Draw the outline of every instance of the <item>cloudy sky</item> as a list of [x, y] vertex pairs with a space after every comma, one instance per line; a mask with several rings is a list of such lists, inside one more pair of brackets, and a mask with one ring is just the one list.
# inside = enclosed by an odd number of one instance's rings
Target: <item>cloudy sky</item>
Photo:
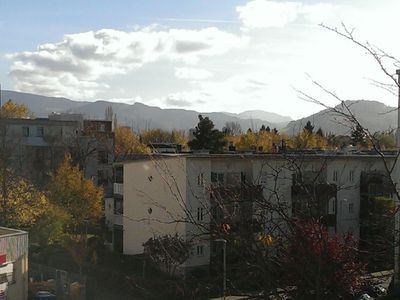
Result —
[[390, 105], [396, 105], [396, 97], [371, 84], [371, 79], [383, 80], [373, 60], [348, 41], [318, 26], [322, 23], [335, 28], [343, 22], [350, 28], [355, 28], [354, 35], [362, 41], [367, 41], [400, 58], [399, 20], [400, 0], [357, 0], [347, 1], [305, 0], [301, 1], [237, 0], [152, 0], [141, 1], [77, 0], [44, 0], [38, 1], [0, 0], [0, 81], [4, 89], [14, 90], [52, 96], [60, 96], [78, 100], [91, 100], [104, 99], [129, 103], [137, 101], [150, 105], [208, 111], [223, 111], [238, 112], [251, 109], [261, 109], [297, 118], [308, 115], [322, 108], [299, 99], [296, 89], [315, 95], [330, 105], [334, 101], [322, 94], [310, 83], [311, 77], [344, 98], [377, 100]]

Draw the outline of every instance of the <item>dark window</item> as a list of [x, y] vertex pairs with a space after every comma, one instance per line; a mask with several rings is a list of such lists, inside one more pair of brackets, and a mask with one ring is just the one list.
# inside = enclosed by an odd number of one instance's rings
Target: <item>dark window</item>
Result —
[[116, 167], [115, 170], [115, 183], [123, 183], [123, 166], [119, 166], [121, 167]]
[[349, 210], [349, 213], [354, 213], [354, 204], [353, 203], [349, 203], [349, 208], [348, 206]]
[[204, 174], [202, 173], [200, 173], [197, 178], [197, 182], [199, 186], [205, 185], [204, 184]]
[[123, 199], [121, 198], [114, 198], [114, 214], [121, 215], [123, 214]]
[[212, 183], [216, 183], [223, 184], [224, 182], [224, 173], [221, 173], [211, 172], [211, 181]]
[[44, 135], [44, 128], [42, 127], [37, 127], [36, 130], [36, 136], [39, 137], [43, 137]]
[[197, 220], [199, 221], [203, 221], [204, 212], [204, 208], [203, 207], [199, 207], [198, 209], [197, 207]]
[[199, 245], [198, 247], [197, 245], [197, 256], [203, 256], [204, 254], [204, 247], [203, 245]]
[[22, 127], [22, 132], [23, 136], [28, 137], [29, 135], [29, 127], [24, 127], [26, 126]]

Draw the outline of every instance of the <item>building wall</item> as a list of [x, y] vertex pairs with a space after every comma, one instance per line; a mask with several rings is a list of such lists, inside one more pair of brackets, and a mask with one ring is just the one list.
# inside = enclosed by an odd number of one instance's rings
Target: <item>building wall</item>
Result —
[[5, 262], [2, 266], [0, 263], [0, 271], [2, 267], [11, 263], [13, 264], [13, 275], [14, 281], [8, 283], [7, 292], [7, 299], [12, 300], [24, 300], [28, 298], [28, 234], [25, 232], [0, 228], [0, 249], [0, 255], [5, 256]]
[[210, 244], [209, 233], [207, 229], [210, 221], [210, 199], [208, 187], [211, 181], [211, 161], [206, 159], [187, 158], [186, 161], [186, 203], [191, 215], [190, 217], [197, 225], [191, 222], [185, 223], [185, 228], [187, 239], [194, 241], [190, 258], [185, 263], [185, 267], [191, 267], [203, 265], [207, 265], [209, 263], [210, 251]]
[[[207, 265], [212, 254], [208, 229], [210, 221], [210, 188], [212, 184], [211, 173], [224, 174], [224, 184], [229, 188], [228, 179], [240, 178], [241, 174], [245, 174], [247, 182], [262, 187], [263, 198], [284, 203], [287, 215], [291, 216], [293, 175], [300, 170], [306, 176], [319, 176], [320, 180], [337, 188], [333, 220], [337, 225], [329, 228], [339, 234], [350, 232], [359, 238], [360, 208], [360, 180], [361, 172], [384, 171], [381, 159], [377, 156], [370, 157], [350, 156], [339, 157], [309, 156], [289, 159], [281, 156], [250, 156], [244, 157], [237, 155], [228, 156], [208, 155], [182, 155], [124, 163], [123, 196], [124, 201], [123, 234], [124, 242], [123, 249], [125, 254], [143, 254], [143, 243], [154, 235], [178, 233], [194, 242], [192, 254], [184, 267]], [[262, 205], [254, 204], [253, 209], [257, 216], [265, 216], [265, 231], [271, 234], [271, 228], [268, 228], [269, 220], [273, 218], [276, 224], [279, 214], [272, 212], [264, 211]], [[174, 220], [183, 220], [187, 216], [190, 222], [175, 223]], [[203, 212], [199, 220], [199, 211]]]
[[356, 238], [359, 238], [360, 210], [360, 181], [362, 172], [369, 172], [378, 171], [385, 173], [383, 162], [380, 157], [368, 157], [364, 158], [360, 157], [355, 158], [347, 157], [349, 158], [335, 159], [331, 160], [327, 166], [327, 178], [328, 182], [337, 185], [337, 233], [340, 234], [353, 233]]
[[155, 235], [173, 234], [177, 233], [185, 238], [186, 232], [184, 223], [174, 221], [186, 219], [184, 211], [186, 198], [186, 178], [185, 174], [186, 166], [186, 160], [178, 157], [172, 157], [156, 160], [152, 160], [124, 163], [124, 180], [123, 191], [124, 203], [123, 232], [123, 254], [140, 254], [144, 252], [143, 243]]
[[[262, 193], [263, 199], [277, 203], [281, 203], [281, 206], [287, 216], [291, 216], [291, 197], [292, 175], [293, 171], [287, 167], [287, 161], [282, 159], [261, 158], [261, 159], [252, 159], [253, 184], [262, 186]], [[263, 216], [265, 223], [264, 228], [267, 233], [279, 234], [273, 228], [269, 228], [270, 221], [273, 219], [275, 224], [279, 222], [279, 219], [284, 223], [278, 212], [265, 211], [265, 206], [261, 203], [254, 208], [256, 216]]]

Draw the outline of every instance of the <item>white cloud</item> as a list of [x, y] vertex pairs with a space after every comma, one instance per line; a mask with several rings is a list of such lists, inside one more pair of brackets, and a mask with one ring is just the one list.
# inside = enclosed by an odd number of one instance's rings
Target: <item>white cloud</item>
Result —
[[201, 80], [203, 80], [212, 77], [213, 75], [210, 71], [203, 69], [190, 68], [186, 67], [181, 67], [183, 68], [176, 68], [175, 72], [175, 76], [178, 78], [182, 79]]
[[239, 18], [243, 23], [247, 27], [254, 28], [277, 27], [282, 27], [289, 23], [295, 21], [300, 10], [302, 5], [296, 2], [281, 2], [262, 0], [253, 0], [242, 6], [236, 7], [239, 14]]
[[[322, 101], [330, 101], [325, 94], [318, 93], [306, 78], [305, 72], [345, 98], [357, 98], [376, 99], [394, 106], [396, 98], [371, 86], [365, 78], [372, 78], [382, 81], [379, 69], [371, 58], [364, 55], [364, 51], [345, 39], [312, 24], [323, 22], [333, 27], [340, 26], [342, 20], [351, 28], [356, 27], [355, 36], [362, 41], [367, 40], [392, 54], [400, 53], [400, 44], [395, 42], [389, 33], [396, 25], [396, 15], [400, 8], [400, 0], [384, 0], [378, 3], [372, 0], [355, 0], [345, 5], [333, 1], [317, 0], [312, 3], [298, 0], [284, 1], [251, 0], [237, 9], [240, 26], [229, 25], [231, 32], [216, 28], [190, 29], [173, 29], [158, 26], [136, 27], [132, 32], [108, 29], [65, 35], [60, 42], [40, 45], [37, 50], [16, 53], [8, 56], [12, 64], [10, 73], [15, 83], [14, 88], [22, 91], [81, 99], [111, 99], [129, 103], [133, 100], [156, 106], [188, 108], [203, 111], [225, 111], [238, 112], [249, 109], [262, 109], [297, 118], [317, 111], [322, 108], [300, 100], [292, 87], [318, 95]], [[247, 30], [241, 31], [239, 27], [243, 25]], [[388, 66], [389, 70], [394, 70], [393, 66]]]
[[[100, 83], [105, 77], [128, 72], [139, 68], [146, 64], [162, 60], [179, 61], [192, 64], [197, 62], [200, 58], [220, 55], [234, 48], [245, 45], [246, 39], [234, 34], [211, 27], [198, 30], [179, 29], [159, 30], [153, 26], [129, 32], [108, 29], [65, 35], [62, 42], [40, 45], [36, 51], [29, 51], [11, 54], [7, 56], [13, 61], [9, 75], [14, 79], [16, 90], [60, 96], [66, 96], [80, 99], [94, 96], [102, 89], [106, 89], [108, 85]], [[203, 71], [202, 76], [206, 76]]]
[[239, 14], [239, 18], [243, 23], [246, 28], [259, 28], [282, 27], [295, 22], [302, 18], [307, 21], [313, 23], [320, 23], [334, 17], [335, 15], [336, 6], [330, 4], [322, 3], [310, 4], [308, 5], [301, 2], [294, 2], [284, 1], [282, 2], [266, 0], [254, 0], [247, 3], [243, 6], [238, 6], [236, 9]]

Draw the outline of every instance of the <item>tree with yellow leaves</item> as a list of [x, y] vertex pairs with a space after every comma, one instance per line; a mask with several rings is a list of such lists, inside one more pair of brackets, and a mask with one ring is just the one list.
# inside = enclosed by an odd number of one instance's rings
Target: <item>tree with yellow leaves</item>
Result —
[[10, 99], [0, 107], [0, 118], [4, 118], [8, 119], [13, 118], [23, 118], [25, 119], [30, 118], [31, 114], [27, 106], [23, 104], [18, 104], [14, 102]]
[[55, 174], [52, 175], [52, 180], [49, 186], [49, 198], [52, 203], [64, 209], [70, 218], [69, 225], [71, 231], [76, 232], [80, 229], [82, 229], [86, 222], [94, 224], [99, 220], [102, 214], [102, 203], [103, 193], [102, 189], [98, 187], [90, 179], [85, 179], [81, 171], [78, 166], [73, 165], [71, 157], [67, 155], [62, 163], [57, 170]]
[[0, 222], [1, 226], [7, 226], [22, 229], [31, 229], [35, 224], [46, 212], [49, 202], [46, 196], [32, 185], [31, 183], [15, 175], [11, 169], [6, 168], [2, 168], [0, 175]]
[[155, 129], [143, 130], [140, 134], [140, 138], [143, 143], [147, 145], [147, 144], [156, 143], [174, 143], [182, 145], [186, 145], [188, 141], [187, 135], [186, 135], [184, 130], [177, 130], [175, 129], [171, 131], [167, 131], [162, 129], [157, 128]]
[[126, 127], [117, 127], [115, 130], [115, 147], [114, 149], [116, 156], [120, 156], [125, 157], [132, 154], [137, 153], [149, 153], [150, 151], [148, 147], [140, 141], [139, 137], [135, 134], [133, 132], [130, 128]]

